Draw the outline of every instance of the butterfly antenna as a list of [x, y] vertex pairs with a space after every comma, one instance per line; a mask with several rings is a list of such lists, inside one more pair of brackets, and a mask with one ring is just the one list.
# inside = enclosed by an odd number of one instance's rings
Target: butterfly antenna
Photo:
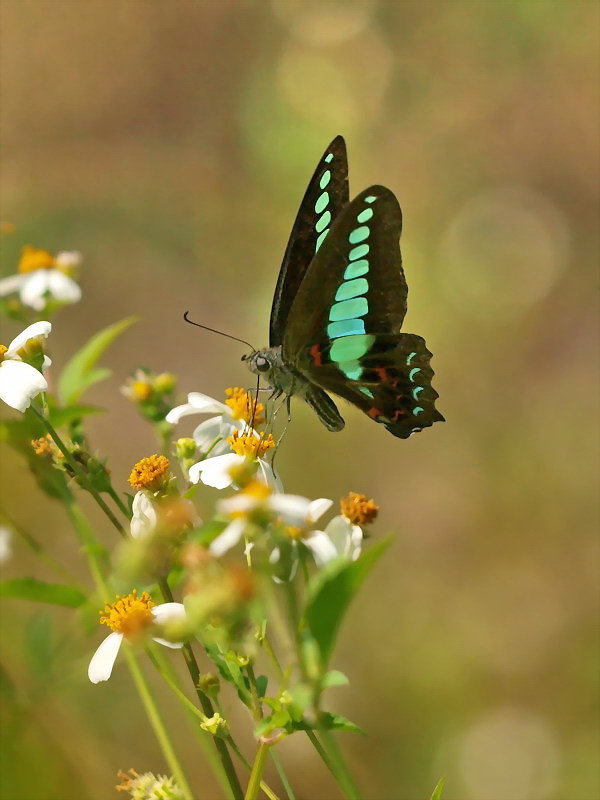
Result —
[[253, 351], [257, 350], [248, 342], [239, 338], [202, 324], [200, 324], [189, 319], [189, 311], [186, 311], [183, 316], [184, 320], [188, 323], [200, 328], [213, 332], [226, 337], [244, 344], [249, 347]]

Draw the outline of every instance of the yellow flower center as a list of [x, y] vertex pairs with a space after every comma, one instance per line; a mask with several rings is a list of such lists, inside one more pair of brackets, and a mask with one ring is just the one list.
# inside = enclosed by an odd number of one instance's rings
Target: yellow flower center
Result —
[[342, 515], [346, 517], [352, 524], [359, 525], [363, 525], [373, 522], [379, 512], [379, 508], [372, 499], [368, 499], [365, 495], [353, 492], [350, 492], [347, 497], [341, 499], [340, 504]]
[[109, 626], [112, 631], [121, 633], [128, 639], [134, 638], [137, 634], [151, 625], [153, 620], [151, 609], [155, 604], [148, 593], [144, 592], [139, 597], [135, 588], [130, 594], [122, 596], [117, 595], [115, 603], [106, 605], [100, 613], [100, 623]]
[[7, 351], [8, 349], [9, 348], [4, 345], [0, 344], [0, 364], [4, 359], [4, 355]]
[[142, 402], [148, 399], [152, 392], [152, 387], [147, 382], [136, 380], [131, 383], [130, 389], [134, 400], [138, 402]]
[[226, 389], [225, 393], [226, 397], [225, 403], [231, 410], [232, 414], [232, 418], [243, 420], [248, 423], [253, 422], [254, 426], [261, 424], [264, 420], [264, 406], [261, 402], [255, 404], [252, 395], [244, 389], [239, 387], [231, 387]]
[[252, 480], [243, 489], [244, 494], [248, 495], [259, 500], [265, 499], [271, 494], [271, 490], [266, 484], [261, 481], [256, 480]]
[[292, 540], [300, 540], [302, 537], [302, 529], [296, 526], [285, 526], [284, 529], [286, 535]]
[[146, 489], [155, 491], [163, 486], [168, 478], [169, 462], [165, 456], [154, 454], [141, 460], [135, 464], [128, 479], [131, 486], [138, 490]]
[[235, 430], [232, 435], [227, 440], [232, 450], [237, 454], [253, 459], [262, 457], [270, 449], [275, 447], [275, 442], [271, 433], [265, 437], [258, 438], [251, 434], [240, 434]]
[[18, 265], [18, 273], [29, 273], [41, 269], [52, 269], [55, 265], [55, 259], [48, 251], [28, 246], [23, 247], [21, 258]]

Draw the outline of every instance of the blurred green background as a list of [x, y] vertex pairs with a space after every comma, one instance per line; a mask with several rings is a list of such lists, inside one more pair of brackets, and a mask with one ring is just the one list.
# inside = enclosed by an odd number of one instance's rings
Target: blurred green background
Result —
[[[597, 548], [595, 507], [598, 405], [595, 266], [597, 255], [599, 5], [594, 0], [451, 2], [353, 0], [191, 1], [3, 0], [1, 70], [2, 217], [17, 227], [2, 243], [2, 275], [14, 273], [21, 245], [83, 251], [83, 301], [58, 316], [50, 342], [57, 369], [97, 329], [132, 313], [142, 317], [105, 358], [115, 375], [87, 395], [110, 412], [89, 423], [93, 442], [109, 459], [116, 486], [124, 491], [131, 464], [156, 449], [149, 430], [118, 389], [137, 364], [177, 373], [182, 393], [195, 389], [219, 397], [228, 385], [250, 385], [240, 346], [183, 324], [181, 312], [257, 344], [266, 344], [270, 302], [282, 254], [299, 201], [320, 154], [333, 136], [342, 132], [349, 148], [351, 193], [381, 182], [396, 192], [404, 211], [403, 255], [410, 292], [405, 331], [423, 334], [432, 352], [440, 408], [449, 421], [401, 442], [357, 412], [345, 407], [346, 430], [333, 436], [300, 403], [277, 460], [287, 491], [314, 497], [365, 491], [383, 507], [373, 537], [396, 531], [394, 544], [347, 619], [334, 662], [352, 681], [331, 695], [331, 705], [369, 731], [366, 739], [346, 734], [342, 744], [368, 800], [425, 800], [442, 774], [448, 775], [444, 800], [592, 800], [599, 797]], [[36, 800], [112, 797], [117, 768], [165, 771], [164, 762], [122, 663], [108, 684], [90, 685], [86, 665], [102, 634], [96, 627], [85, 639], [75, 613], [11, 601], [4, 602], [1, 631], [8, 695], [4, 701], [3, 799]], [[85, 579], [86, 571], [61, 508], [38, 494], [24, 463], [3, 452], [2, 494], [13, 517]], [[300, 799], [328, 800], [338, 795], [307, 744], [296, 736], [280, 747]], [[220, 796], [184, 719], [168, 712], [200, 800]], [[51, 577], [16, 540], [3, 574]], [[242, 716], [233, 720], [249, 750], [251, 721]], [[112, 532], [90, 507], [106, 545], [113, 545]], [[4, 324], [3, 342], [23, 327]]]

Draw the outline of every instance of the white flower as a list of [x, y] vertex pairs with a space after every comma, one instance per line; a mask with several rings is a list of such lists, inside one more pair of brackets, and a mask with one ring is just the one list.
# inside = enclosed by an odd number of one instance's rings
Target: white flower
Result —
[[54, 258], [48, 252], [31, 248], [25, 248], [19, 267], [19, 273], [0, 280], [0, 296], [6, 296], [18, 292], [22, 304], [40, 312], [45, 308], [49, 298], [62, 304], [76, 303], [81, 297], [81, 290], [79, 286], [68, 273], [73, 271], [81, 263], [81, 255], [75, 251], [58, 253]]
[[[99, 646], [91, 659], [88, 670], [88, 677], [93, 684], [108, 680], [111, 675], [119, 650], [125, 636], [124, 631], [112, 629], [114, 630], [107, 636]], [[178, 621], [185, 618], [185, 609], [182, 603], [168, 602], [147, 609], [153, 618], [152, 623], [161, 625], [171, 621]], [[152, 637], [154, 641], [171, 648], [177, 649], [183, 647], [183, 642], [171, 642], [159, 637]], [[143, 598], [136, 598], [135, 593], [127, 597], [133, 597], [133, 602], [140, 606], [143, 602]], [[124, 613], [123, 620], [128, 615]]]
[[[130, 523], [130, 532], [133, 538], [142, 538], [152, 535], [155, 531], [161, 517], [153, 499], [152, 493], [146, 490], [139, 490], [134, 497], [132, 505], [132, 517]], [[160, 510], [162, 511], [162, 521], [168, 525], [168, 513], [170, 509], [177, 512], [181, 525], [188, 524], [191, 528], [200, 522], [196, 509], [191, 500], [177, 497], [162, 503]]]
[[235, 431], [249, 431], [249, 427], [246, 421], [248, 394], [244, 389], [227, 389], [228, 402], [224, 403], [199, 392], [188, 393], [188, 402], [172, 409], [165, 418], [168, 423], [175, 424], [186, 416], [197, 414], [217, 414], [196, 427], [192, 434], [198, 448], [206, 453], [210, 448], [210, 456], [214, 457], [228, 452], [230, 448], [227, 439]]
[[[41, 371], [24, 362], [21, 357], [27, 349], [39, 347], [39, 340], [48, 336], [51, 330], [51, 323], [46, 321], [39, 321], [29, 326], [11, 342], [7, 348], [0, 346], [0, 398], [11, 407], [23, 413], [29, 406], [33, 398], [48, 388], [47, 382]], [[49, 359], [44, 361], [44, 366], [48, 365]]]
[[146, 491], [138, 491], [134, 497], [132, 505], [132, 518], [130, 524], [130, 530], [132, 537], [138, 538], [150, 535], [155, 531], [158, 520], [158, 516], [150, 497]]
[[343, 557], [353, 561], [357, 559], [361, 553], [363, 538], [363, 532], [360, 526], [354, 524], [343, 515], [338, 515], [329, 522], [324, 531], [313, 531], [313, 535], [321, 535], [326, 536], [333, 547], [335, 551], [333, 557]]
[[[331, 506], [332, 501], [324, 498], [311, 501], [301, 496], [281, 494], [270, 494], [242, 492], [238, 495], [219, 502], [217, 508], [219, 512], [233, 517], [232, 521], [210, 545], [209, 549], [215, 556], [220, 557], [239, 542], [245, 530], [247, 517], [258, 509], [264, 509], [277, 515], [289, 526], [303, 528], [315, 523]], [[311, 545], [307, 545], [314, 554], [316, 549], [318, 556], [326, 553], [327, 545], [333, 547], [326, 536], [313, 538], [311, 533]], [[279, 549], [275, 548], [269, 559], [274, 563], [279, 560]]]
[[[201, 482], [208, 486], [219, 489], [224, 489], [232, 485], [233, 481], [231, 471], [245, 463], [247, 457], [233, 453], [225, 453], [196, 463], [189, 468], [189, 478], [192, 483], [197, 483]], [[270, 464], [263, 458], [256, 459], [258, 466], [257, 474], [260, 480], [270, 488], [277, 492], [283, 491], [280, 480], [275, 474]]]

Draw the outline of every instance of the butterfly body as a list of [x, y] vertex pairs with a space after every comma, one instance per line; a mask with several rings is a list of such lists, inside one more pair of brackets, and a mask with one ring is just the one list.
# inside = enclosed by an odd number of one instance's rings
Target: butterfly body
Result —
[[252, 372], [264, 375], [277, 393], [300, 397], [310, 405], [329, 430], [341, 430], [345, 424], [328, 392], [343, 397], [397, 437], [404, 438], [444, 418], [434, 407], [437, 394], [431, 385], [430, 353], [421, 336], [399, 332], [406, 312], [407, 286], [402, 267], [399, 243], [402, 221], [401, 209], [392, 191], [382, 186], [371, 186], [349, 202], [347, 160], [344, 139], [338, 135], [325, 152], [311, 180], [294, 223], [278, 279], [271, 313], [270, 347], [253, 352], [246, 360]]

